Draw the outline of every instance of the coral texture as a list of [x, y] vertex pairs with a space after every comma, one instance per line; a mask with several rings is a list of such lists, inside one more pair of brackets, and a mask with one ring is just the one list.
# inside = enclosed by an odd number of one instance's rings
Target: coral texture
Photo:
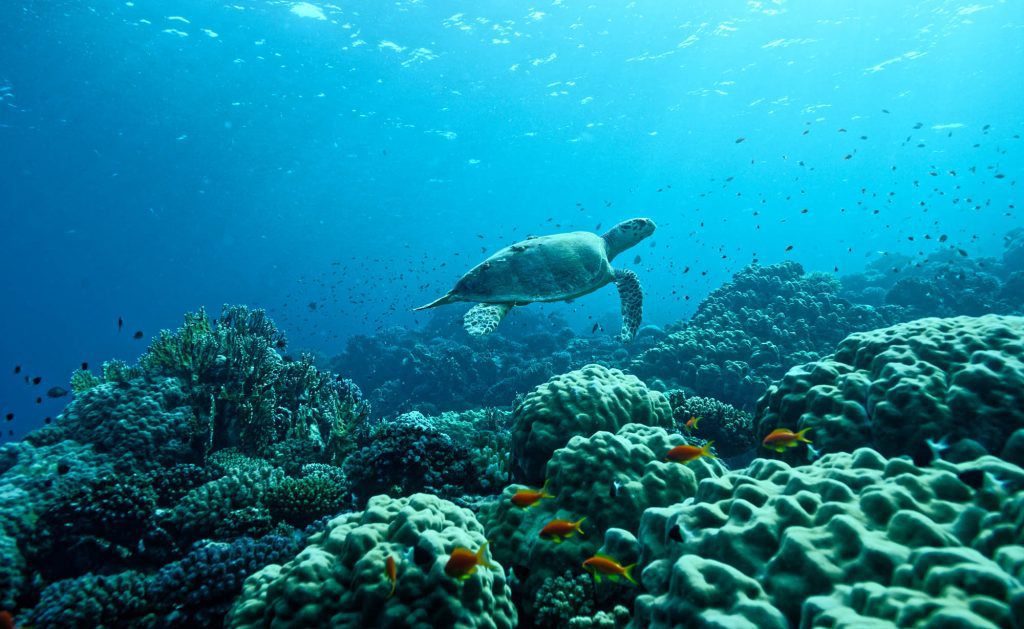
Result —
[[638, 423], [667, 428], [671, 426], [672, 412], [667, 398], [659, 392], [650, 390], [637, 377], [599, 365], [593, 364], [556, 377], [537, 387], [515, 408], [513, 419], [511, 462], [513, 478], [518, 482], [540, 484], [544, 478], [544, 468], [555, 450], [565, 445], [574, 435], [588, 437], [598, 431], [615, 431], [628, 423]]
[[[821, 453], [849, 451], [862, 446], [870, 446], [887, 456], [909, 454], [924, 462], [931, 459], [931, 442], [963, 440], [970, 456], [978, 455], [977, 444], [992, 453], [1000, 453], [1015, 430], [1024, 427], [1024, 318], [992, 315], [974, 318], [923, 319], [873, 331], [853, 334], [838, 345], [835, 355], [792, 369], [759, 401], [756, 418], [758, 440], [775, 428], [808, 429], [815, 449]], [[794, 448], [783, 455], [790, 461], [806, 461], [810, 449]]]

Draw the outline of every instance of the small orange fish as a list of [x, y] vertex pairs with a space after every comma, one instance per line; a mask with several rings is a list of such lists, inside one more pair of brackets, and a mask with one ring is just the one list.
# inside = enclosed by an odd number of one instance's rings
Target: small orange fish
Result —
[[568, 538], [579, 532], [580, 536], [585, 535], [580, 527], [586, 516], [575, 522], [559, 519], [554, 519], [544, 526], [540, 532], [540, 538], [550, 539], [556, 543], [561, 543], [563, 539]]
[[397, 567], [396, 562], [393, 556], [389, 555], [386, 560], [385, 570], [387, 578], [391, 583], [391, 590], [386, 598], [389, 598], [394, 595], [397, 583]]
[[631, 574], [632, 569], [637, 565], [636, 562], [627, 566], [623, 566], [611, 557], [599, 553], [583, 562], [583, 566], [586, 571], [592, 574], [595, 583], [600, 583], [603, 575], [612, 581], [618, 581], [620, 577], [625, 577], [630, 583], [637, 584]]
[[766, 436], [762, 443], [763, 447], [782, 453], [788, 448], [796, 446], [800, 442], [813, 443], [804, 436], [812, 428], [808, 427], [794, 434], [790, 429], [782, 428], [778, 428], [774, 430]]
[[669, 460], [681, 463], [688, 463], [702, 457], [717, 458], [711, 452], [711, 447], [714, 441], [709, 441], [702, 447], [690, 445], [679, 445], [672, 448], [666, 455], [666, 460]]
[[691, 431], [698, 429], [698, 423], [703, 417], [691, 416], [689, 420], [684, 424], [687, 429]]
[[498, 567], [486, 560], [485, 556], [488, 543], [484, 542], [479, 549], [475, 553], [467, 548], [463, 547], [457, 547], [453, 550], [445, 567], [445, 573], [450, 577], [462, 580], [466, 580], [476, 571], [478, 566], [484, 566], [493, 569]]
[[0, 629], [16, 629], [13, 617], [9, 611], [5, 610], [0, 610]]
[[522, 489], [517, 491], [511, 498], [512, 503], [521, 508], [528, 508], [534, 506], [543, 498], [554, 498], [556, 497], [546, 492], [547, 480], [540, 490]]

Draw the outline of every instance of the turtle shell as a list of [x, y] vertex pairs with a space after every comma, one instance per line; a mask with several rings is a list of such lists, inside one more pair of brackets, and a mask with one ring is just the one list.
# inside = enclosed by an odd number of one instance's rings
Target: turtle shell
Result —
[[498, 251], [465, 274], [457, 283], [451, 295], [465, 301], [519, 304], [568, 300], [590, 293], [614, 280], [614, 272], [606, 256], [605, 240], [601, 237], [589, 232], [573, 232], [533, 238], [513, 244]]

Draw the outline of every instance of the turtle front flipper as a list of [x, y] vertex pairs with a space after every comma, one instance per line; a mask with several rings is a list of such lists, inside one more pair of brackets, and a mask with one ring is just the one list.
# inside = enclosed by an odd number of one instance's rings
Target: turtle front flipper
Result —
[[512, 308], [512, 304], [500, 303], [495, 304], [481, 303], [470, 309], [464, 317], [464, 327], [471, 336], [482, 336], [491, 333], [497, 328], [501, 321]]
[[642, 316], [643, 292], [637, 276], [632, 270], [615, 270], [615, 283], [619, 291], [621, 304], [622, 328], [620, 339], [625, 343], [632, 341], [640, 325]]

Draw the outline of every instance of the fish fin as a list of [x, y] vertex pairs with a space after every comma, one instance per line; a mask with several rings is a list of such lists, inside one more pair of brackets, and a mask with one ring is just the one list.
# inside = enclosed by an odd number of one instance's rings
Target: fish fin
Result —
[[784, 428], [776, 428], [767, 435], [766, 438], [771, 436], [788, 432], [788, 429]]
[[562, 537], [557, 535], [553, 535], [552, 537], [552, 541], [557, 544], [560, 544], [562, 541]]
[[385, 598], [391, 598], [395, 593], [396, 589], [397, 581], [393, 581], [392, 584], [391, 589], [387, 597]]
[[600, 572], [599, 572], [595, 569], [592, 573], [595, 583], [600, 583], [602, 579]]
[[[488, 568], [494, 569], [497, 567], [485, 558], [486, 552], [489, 542], [485, 541], [481, 546], [476, 553], [477, 563]], [[475, 565], [469, 574], [476, 570], [476, 566]]]
[[701, 451], [702, 455], [707, 457], [714, 458], [718, 458], [711, 452], [711, 448], [714, 442], [715, 441], [709, 441], [702, 447]]
[[555, 496], [547, 492], [547, 488], [549, 483], [549, 479], [545, 479], [545, 481], [540, 490], [540, 498], [542, 499], [546, 498], [551, 499], [555, 498]]
[[809, 440], [805, 436], [807, 432], [813, 428], [809, 427], [803, 429], [796, 433], [796, 438], [798, 441], [802, 441], [806, 443], [813, 443]]
[[615, 574], [611, 574], [607, 575], [608, 580], [614, 582], [618, 582], [619, 578], [619, 575]]
[[785, 446], [778, 446], [771, 448], [771, 449], [778, 453], [782, 453], [786, 450]]
[[624, 575], [626, 579], [635, 585], [639, 585], [638, 584], [633, 577], [631, 573], [633, 569], [637, 566], [637, 563], [634, 563], [624, 567]]
[[586, 516], [584, 516], [576, 522], [574, 523], [574, 527], [575, 531], [579, 533], [582, 536], [584, 536], [584, 533], [581, 528], [581, 524], [586, 520]]

